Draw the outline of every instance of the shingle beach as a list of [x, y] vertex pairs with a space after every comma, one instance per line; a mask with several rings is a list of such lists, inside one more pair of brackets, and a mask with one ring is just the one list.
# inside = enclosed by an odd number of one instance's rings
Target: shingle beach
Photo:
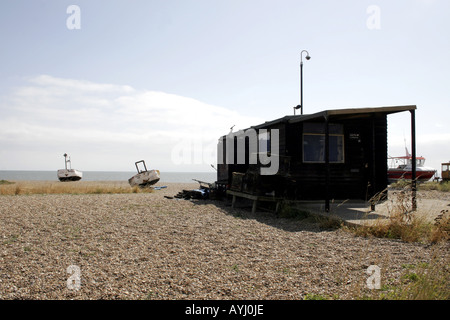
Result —
[[[197, 188], [198, 184], [170, 184], [166, 188], [147, 193], [111, 194], [56, 194], [0, 195], [0, 299], [303, 299], [308, 295], [318, 295], [346, 299], [373, 294], [366, 286], [368, 266], [376, 265], [381, 268], [381, 282], [384, 286], [401, 282], [405, 266], [431, 262], [436, 248], [428, 244], [408, 243], [397, 240], [359, 237], [340, 229], [324, 229], [311, 219], [284, 219], [267, 212], [252, 213], [247, 209], [232, 209], [226, 202], [215, 201], [168, 199], [184, 189]], [[75, 274], [69, 266], [77, 266], [80, 281], [75, 288], [68, 285], [68, 279]]]

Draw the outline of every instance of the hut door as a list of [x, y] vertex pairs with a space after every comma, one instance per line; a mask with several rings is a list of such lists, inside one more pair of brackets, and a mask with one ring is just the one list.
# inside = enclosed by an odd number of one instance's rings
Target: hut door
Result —
[[347, 145], [347, 163], [349, 167], [352, 184], [352, 193], [362, 199], [365, 199], [367, 191], [367, 184], [370, 178], [369, 175], [369, 161], [370, 153], [368, 147], [365, 142], [364, 135], [359, 126], [348, 126]]

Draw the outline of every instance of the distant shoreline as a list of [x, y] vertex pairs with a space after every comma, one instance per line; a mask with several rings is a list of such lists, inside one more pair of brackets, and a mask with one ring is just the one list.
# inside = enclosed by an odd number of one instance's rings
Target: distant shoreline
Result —
[[[59, 181], [56, 175], [56, 171], [35, 171], [5, 170], [0, 170], [0, 180], [17, 181], [52, 181], [57, 182]], [[214, 182], [217, 179], [216, 172], [169, 172], [161, 171], [160, 174], [161, 178], [160, 182], [169, 183], [186, 183], [193, 182], [193, 179], [210, 182]], [[137, 171], [83, 171], [83, 177], [81, 181], [123, 181], [127, 182]]]

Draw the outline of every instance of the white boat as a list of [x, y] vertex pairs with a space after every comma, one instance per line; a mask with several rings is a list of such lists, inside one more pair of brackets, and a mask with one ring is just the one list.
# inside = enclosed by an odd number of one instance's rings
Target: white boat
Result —
[[[160, 180], [160, 174], [159, 170], [147, 170], [144, 160], [142, 160], [135, 163], [136, 167], [138, 173], [129, 179], [128, 180], [129, 184], [133, 187], [136, 186], [143, 187], [147, 187], [152, 185], [156, 183]], [[139, 169], [138, 163], [142, 163], [144, 168], [143, 170]]]
[[[412, 177], [412, 156], [405, 147], [406, 151], [406, 155], [397, 157], [389, 157], [390, 162], [388, 169], [388, 182], [391, 183], [398, 181], [402, 179], [410, 180]], [[435, 175], [436, 171], [434, 168], [429, 167], [425, 166], [425, 158], [420, 156], [416, 158], [416, 175], [415, 177], [418, 182], [423, 182], [428, 181]]]
[[[57, 176], [59, 180], [63, 182], [70, 181], [77, 181], [82, 179], [82, 172], [78, 170], [74, 169], [71, 168], [71, 163], [70, 156], [68, 160], [68, 156], [66, 153], [63, 155], [65, 158], [65, 169], [61, 169], [57, 170]], [[69, 169], [67, 166], [68, 162], [69, 164]]]

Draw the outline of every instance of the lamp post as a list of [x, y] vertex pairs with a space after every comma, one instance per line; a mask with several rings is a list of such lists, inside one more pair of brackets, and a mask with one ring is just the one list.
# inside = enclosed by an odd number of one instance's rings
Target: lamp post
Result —
[[[300, 108], [301, 110], [301, 114], [303, 114], [303, 61], [302, 59], [304, 51], [306, 54], [306, 60], [310, 60], [311, 56], [310, 58], [308, 51], [304, 50], [302, 50], [301, 53], [300, 72], [300, 105], [296, 107], [296, 109]], [[295, 113], [295, 108], [294, 110], [294, 115]]]

